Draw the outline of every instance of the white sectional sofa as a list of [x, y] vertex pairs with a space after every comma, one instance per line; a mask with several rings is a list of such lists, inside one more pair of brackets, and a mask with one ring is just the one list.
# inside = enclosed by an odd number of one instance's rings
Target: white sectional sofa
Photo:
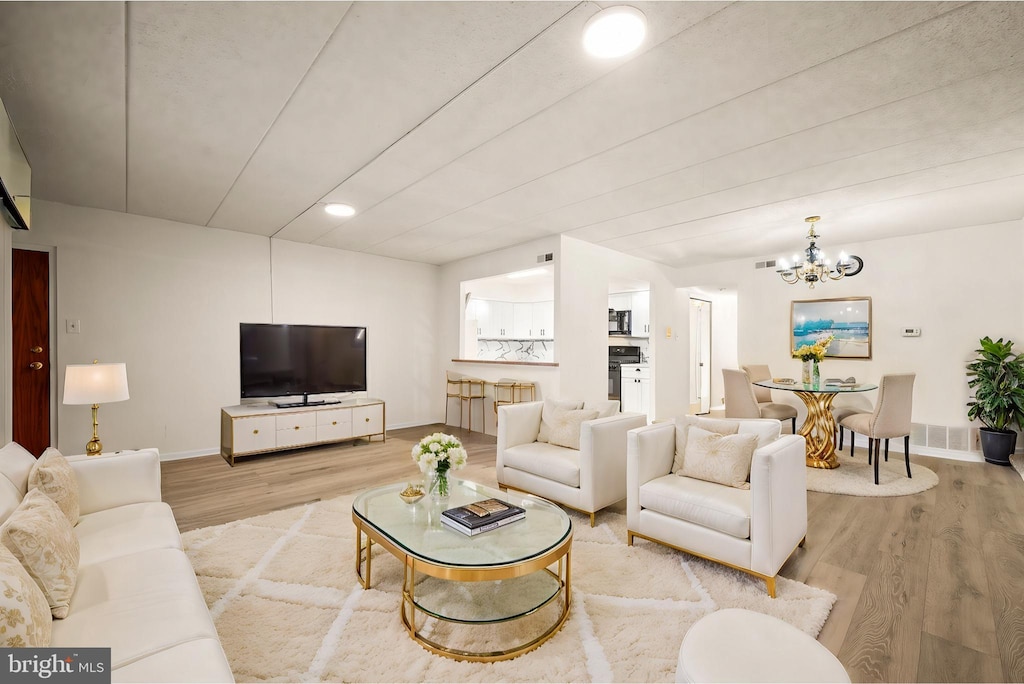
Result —
[[[77, 581], [67, 618], [53, 620], [51, 647], [110, 647], [113, 682], [233, 682], [233, 677], [210, 614], [183, 546], [171, 508], [161, 500], [159, 455], [155, 448], [94, 457], [68, 456], [78, 482], [80, 517], [74, 530], [81, 546]], [[29, 471], [35, 459], [25, 453], [15, 457], [6, 453], [0, 462], [0, 523], [7, 519], [26, 494]]]

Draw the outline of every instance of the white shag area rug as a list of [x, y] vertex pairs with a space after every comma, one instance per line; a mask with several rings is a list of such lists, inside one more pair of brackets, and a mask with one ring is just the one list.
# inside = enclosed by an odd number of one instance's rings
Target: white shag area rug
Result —
[[493, 663], [461, 662], [431, 654], [409, 638], [399, 618], [402, 565], [385, 550], [374, 544], [371, 589], [362, 590], [354, 573], [354, 527], [351, 521], [352, 495], [186, 533], [182, 536], [237, 681], [482, 682], [510, 681], [543, 682], [673, 681], [681, 639], [694, 621], [720, 608], [741, 607], [778, 617], [817, 637], [837, 597], [833, 593], [779, 576], [776, 600], [768, 597], [762, 580], [643, 540], [628, 548], [625, 542], [625, 515], [602, 511], [594, 529], [581, 514], [570, 513], [574, 526], [571, 614], [563, 628], [540, 648], [512, 660]]
[[882, 460], [879, 469], [879, 485], [874, 485], [874, 466], [867, 464], [866, 450], [862, 450], [863, 458], [851, 458], [840, 454], [840, 468], [828, 469], [807, 468], [807, 489], [811, 491], [858, 496], [889, 497], [916, 494], [935, 487], [938, 483], [939, 479], [936, 473], [922, 465], [911, 462], [912, 478], [907, 478], [903, 453], [894, 456], [891, 452], [889, 461]]

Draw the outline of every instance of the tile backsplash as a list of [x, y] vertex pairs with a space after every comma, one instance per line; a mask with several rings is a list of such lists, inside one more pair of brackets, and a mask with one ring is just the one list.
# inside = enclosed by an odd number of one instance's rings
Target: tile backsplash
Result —
[[477, 358], [488, 360], [554, 362], [554, 340], [521, 339], [479, 339], [477, 343]]

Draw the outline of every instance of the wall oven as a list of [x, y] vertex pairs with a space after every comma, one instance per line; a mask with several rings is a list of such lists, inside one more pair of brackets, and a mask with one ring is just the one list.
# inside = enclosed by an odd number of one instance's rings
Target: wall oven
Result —
[[631, 335], [631, 310], [618, 311], [613, 309], [609, 309], [609, 320], [608, 335]]
[[609, 346], [609, 362], [608, 399], [621, 400], [621, 364], [635, 364], [640, 363], [640, 347], [634, 346]]

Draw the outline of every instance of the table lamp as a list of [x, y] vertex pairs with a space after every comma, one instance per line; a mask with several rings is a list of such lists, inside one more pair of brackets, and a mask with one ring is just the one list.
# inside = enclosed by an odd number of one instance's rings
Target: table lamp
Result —
[[93, 364], [67, 364], [66, 369], [63, 401], [64, 405], [79, 405], [92, 404], [93, 439], [86, 445], [86, 453], [90, 456], [99, 455], [102, 451], [102, 446], [97, 433], [99, 404], [123, 401], [129, 398], [126, 368], [125, 363], [99, 363], [94, 361]]

